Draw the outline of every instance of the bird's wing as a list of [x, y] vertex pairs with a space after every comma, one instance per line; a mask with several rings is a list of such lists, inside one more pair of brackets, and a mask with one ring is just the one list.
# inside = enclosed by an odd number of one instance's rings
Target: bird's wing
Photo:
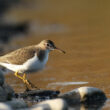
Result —
[[27, 59], [31, 58], [35, 55], [36, 51], [39, 51], [37, 49], [32, 46], [28, 47], [27, 47], [16, 50], [12, 52], [1, 57], [0, 58], [0, 62], [5, 63], [15, 64], [19, 65], [25, 63]]

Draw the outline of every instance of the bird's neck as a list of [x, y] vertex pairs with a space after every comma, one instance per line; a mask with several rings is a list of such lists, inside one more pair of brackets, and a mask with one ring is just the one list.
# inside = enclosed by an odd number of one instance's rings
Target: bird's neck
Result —
[[50, 51], [46, 49], [40, 48], [39, 49], [37, 55], [39, 60], [42, 61], [43, 61], [48, 58], [48, 55]]

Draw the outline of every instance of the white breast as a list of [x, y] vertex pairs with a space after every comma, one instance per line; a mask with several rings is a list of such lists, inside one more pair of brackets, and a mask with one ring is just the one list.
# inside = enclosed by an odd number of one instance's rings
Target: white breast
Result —
[[21, 72], [20, 73], [24, 72], [22, 73], [26, 72], [30, 72], [37, 71], [43, 68], [48, 60], [48, 53], [46, 53], [44, 60], [41, 62], [38, 58], [36, 54], [34, 54], [36, 55], [27, 61], [22, 65], [18, 65], [5, 63], [0, 62], [0, 66], [1, 65], [9, 69], [9, 70]]

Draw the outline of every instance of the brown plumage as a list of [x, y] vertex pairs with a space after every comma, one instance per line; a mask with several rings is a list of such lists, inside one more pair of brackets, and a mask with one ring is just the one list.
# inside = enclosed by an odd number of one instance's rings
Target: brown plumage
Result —
[[0, 57], [0, 62], [14, 64], [20, 65], [26, 62], [27, 60], [28, 59], [32, 59], [30, 58], [34, 57], [35, 53], [37, 54], [39, 60], [42, 61], [43, 61], [43, 60], [45, 56], [45, 50], [44, 50], [39, 47], [32, 46], [28, 46], [28, 47], [21, 48], [9, 53], [5, 55]]

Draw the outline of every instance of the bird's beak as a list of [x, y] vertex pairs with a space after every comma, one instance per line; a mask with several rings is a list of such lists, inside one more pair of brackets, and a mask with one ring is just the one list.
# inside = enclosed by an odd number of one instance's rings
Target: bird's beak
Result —
[[53, 48], [57, 50], [58, 50], [63, 53], [65, 54], [66, 52], [63, 50], [57, 47]]

